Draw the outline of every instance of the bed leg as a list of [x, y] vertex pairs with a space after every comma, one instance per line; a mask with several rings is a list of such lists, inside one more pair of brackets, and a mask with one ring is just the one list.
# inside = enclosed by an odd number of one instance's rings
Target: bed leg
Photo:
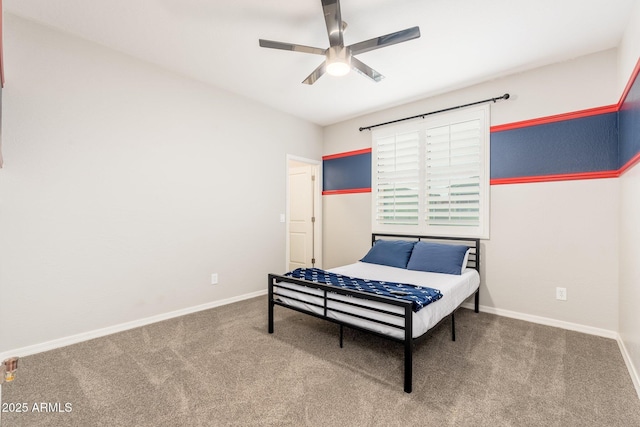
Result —
[[273, 291], [273, 280], [270, 275], [268, 278], [268, 333], [272, 334], [274, 331], [274, 314]]
[[479, 289], [480, 291], [479, 287], [475, 294], [474, 308], [474, 312], [477, 313], [479, 313]]
[[340, 348], [343, 348], [343, 326], [344, 325], [340, 324], [339, 338], [340, 344]]
[[268, 333], [273, 334], [274, 332], [274, 324], [273, 317], [274, 305], [272, 301], [269, 301], [269, 305], [268, 316], [269, 316], [268, 323]]
[[413, 336], [412, 313], [411, 305], [410, 306], [405, 307], [405, 326], [404, 349], [404, 390], [407, 394], [412, 392], [412, 368]]
[[412, 360], [413, 342], [411, 339], [405, 342], [404, 359], [404, 390], [407, 394], [412, 392]]
[[455, 311], [451, 313], [451, 325], [452, 341], [454, 341], [456, 340], [455, 333]]

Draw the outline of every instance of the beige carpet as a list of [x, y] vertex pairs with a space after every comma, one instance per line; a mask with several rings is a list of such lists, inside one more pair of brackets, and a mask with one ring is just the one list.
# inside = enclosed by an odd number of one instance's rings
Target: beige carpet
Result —
[[[413, 394], [402, 392], [402, 345], [350, 330], [345, 331], [345, 348], [338, 348], [338, 327], [276, 306], [275, 334], [266, 332], [267, 297], [260, 297], [21, 359], [17, 381], [3, 386], [3, 403], [26, 403], [30, 409], [25, 413], [2, 413], [2, 427], [27, 426], [216, 426], [220, 425], [335, 426], [395, 426], [640, 426], [640, 403], [615, 341], [463, 309], [456, 314], [457, 342], [450, 341], [449, 322], [445, 322], [417, 346], [414, 358]], [[32, 412], [34, 403], [49, 403], [63, 412]], [[64, 412], [64, 404], [71, 403], [71, 412]]]

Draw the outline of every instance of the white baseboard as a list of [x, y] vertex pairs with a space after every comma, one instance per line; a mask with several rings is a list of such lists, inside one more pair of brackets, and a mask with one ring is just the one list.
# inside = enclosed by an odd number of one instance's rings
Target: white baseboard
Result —
[[186, 308], [141, 319], [83, 333], [50, 341], [0, 353], [0, 360], [15, 356], [19, 357], [23, 357], [59, 348], [116, 333], [177, 317], [233, 303], [267, 294], [267, 289], [226, 299]]
[[640, 377], [636, 369], [633, 364], [630, 356], [624, 343], [624, 342], [620, 336], [618, 336], [617, 340], [621, 353], [631, 377], [633, 383], [639, 399], [640, 399]]
[[[532, 315], [496, 308], [480, 305], [480, 311], [500, 316], [512, 318], [530, 322], [564, 329], [612, 339], [618, 339], [618, 333], [614, 331], [563, 321], [539, 316]], [[471, 303], [465, 303], [461, 306], [464, 308], [473, 309], [474, 305]]]
[[[79, 334], [50, 341], [5, 352], [0, 354], [0, 360], [14, 356], [23, 357], [55, 349], [139, 327], [169, 319], [225, 305], [260, 296], [266, 295], [267, 289], [255, 292], [166, 313]], [[639, 398], [640, 398], [640, 377], [632, 362], [625, 345], [618, 333], [612, 331], [563, 321], [480, 305], [480, 311], [492, 314], [584, 333], [613, 339], [617, 341], [624, 360]], [[463, 303], [462, 308], [473, 309], [474, 305], [470, 303]]]

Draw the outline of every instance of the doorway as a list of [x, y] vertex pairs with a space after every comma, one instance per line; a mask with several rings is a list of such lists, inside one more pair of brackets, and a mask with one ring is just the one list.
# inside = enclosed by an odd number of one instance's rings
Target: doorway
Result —
[[303, 267], [322, 267], [322, 256], [321, 231], [322, 227], [321, 212], [321, 162], [287, 155], [287, 192], [286, 235], [286, 272]]

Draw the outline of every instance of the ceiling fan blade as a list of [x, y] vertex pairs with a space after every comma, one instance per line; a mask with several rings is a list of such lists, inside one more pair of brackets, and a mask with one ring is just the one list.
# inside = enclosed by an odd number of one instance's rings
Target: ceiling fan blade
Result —
[[309, 85], [313, 84], [325, 73], [326, 69], [326, 61], [322, 61], [324, 62], [314, 70], [302, 83]]
[[344, 46], [343, 35], [343, 25], [341, 15], [340, 4], [339, 0], [322, 0], [323, 11], [330, 44], [331, 47], [338, 46]]
[[351, 61], [352, 68], [365, 76], [377, 82], [381, 81], [384, 77], [384, 76], [370, 67], [365, 64], [352, 56]]
[[262, 47], [276, 49], [293, 51], [313, 54], [324, 55], [326, 54], [326, 49], [324, 49], [302, 45], [293, 44], [274, 41], [269, 40], [259, 39], [259, 45]]
[[392, 33], [354, 44], [349, 47], [353, 55], [359, 54], [380, 48], [407, 41], [420, 37], [420, 31], [418, 26]]

